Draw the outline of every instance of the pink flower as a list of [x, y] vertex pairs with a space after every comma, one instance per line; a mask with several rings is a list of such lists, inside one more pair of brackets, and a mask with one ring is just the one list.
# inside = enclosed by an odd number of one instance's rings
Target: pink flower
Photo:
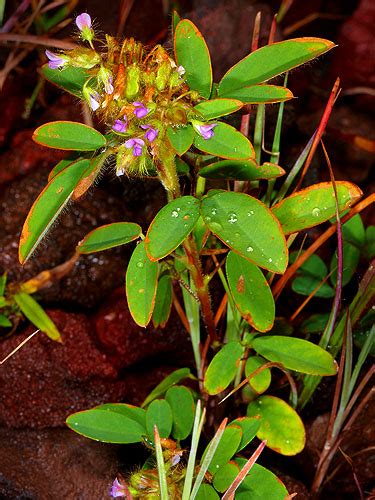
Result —
[[46, 49], [45, 54], [49, 60], [48, 65], [51, 69], [57, 69], [65, 65], [67, 62], [63, 57], [48, 50], [47, 51]]
[[149, 110], [142, 102], [136, 101], [132, 104], [137, 108], [133, 111], [136, 116], [138, 119], [145, 117], [149, 112]]
[[133, 150], [132, 153], [135, 157], [141, 156], [144, 144], [146, 143], [141, 139], [137, 138], [133, 138], [128, 140], [125, 142], [125, 147]]
[[92, 22], [91, 19], [90, 15], [86, 13], [81, 13], [81, 14], [77, 16], [76, 21], [75, 19], [76, 24], [80, 31], [82, 31], [86, 28], [87, 29], [91, 29]]
[[205, 125], [198, 125], [196, 128], [199, 133], [203, 138], [203, 139], [207, 140], [211, 138], [215, 135], [213, 129], [213, 128], [217, 126], [217, 124], [207, 124]]
[[118, 497], [126, 497], [127, 494], [126, 487], [119, 482], [117, 478], [116, 478], [112, 484], [111, 493], [110, 493], [113, 498]]

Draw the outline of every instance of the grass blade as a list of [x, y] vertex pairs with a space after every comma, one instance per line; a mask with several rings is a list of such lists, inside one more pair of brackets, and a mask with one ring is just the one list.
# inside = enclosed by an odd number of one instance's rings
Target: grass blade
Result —
[[207, 471], [212, 459], [220, 441], [226, 426], [228, 420], [229, 419], [225, 418], [220, 425], [215, 435], [210, 444], [205, 457], [201, 465], [201, 467], [197, 476], [190, 496], [190, 500], [194, 500], [197, 494], [201, 484]]
[[154, 427], [154, 437], [156, 456], [158, 473], [159, 477], [160, 495], [161, 500], [169, 500], [167, 483], [165, 466], [162, 449], [160, 439], [159, 433], [156, 424]]

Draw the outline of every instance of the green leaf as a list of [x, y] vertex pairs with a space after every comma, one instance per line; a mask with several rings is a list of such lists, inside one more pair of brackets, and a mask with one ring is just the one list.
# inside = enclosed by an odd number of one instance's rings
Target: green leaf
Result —
[[38, 245], [60, 213], [69, 201], [77, 184], [89, 165], [89, 160], [84, 159], [67, 168], [54, 177], [41, 192], [31, 208], [24, 224], [21, 235], [19, 247], [19, 259], [22, 265], [27, 260]]
[[[56, 164], [50, 172], [48, 178], [48, 182], [49, 182], [58, 174], [66, 168], [81, 159], [77, 153], [72, 153], [72, 155], [69, 155], [69, 158], [63, 159]], [[70, 157], [74, 155], [74, 158]]]
[[[343, 247], [343, 265], [342, 282], [342, 286], [348, 284], [355, 273], [360, 260], [361, 253], [360, 249], [345, 241], [344, 240]], [[337, 278], [338, 260], [336, 251], [332, 256], [330, 267], [331, 274], [330, 275], [330, 280], [333, 285], [336, 286]]]
[[237, 463], [233, 462], [229, 462], [226, 464], [221, 466], [213, 478], [213, 485], [218, 492], [224, 493], [229, 487], [240, 471], [240, 468]]
[[[297, 272], [297, 276], [292, 283], [292, 289], [297, 293], [309, 296], [314, 290], [316, 297], [328, 298], [333, 297], [335, 293], [331, 286], [327, 282], [321, 284], [328, 272], [328, 270], [323, 260], [317, 254], [312, 254], [299, 269]], [[292, 263], [298, 255], [298, 252], [293, 252], [290, 256], [290, 262]]]
[[72, 200], [76, 200], [83, 196], [95, 182], [97, 180], [105, 161], [108, 156], [108, 152], [104, 152], [89, 160], [90, 164], [82, 176], [73, 192]]
[[221, 96], [230, 98], [237, 99], [244, 104], [265, 104], [281, 102], [288, 100], [294, 97], [291, 91], [285, 87], [273, 85], [253, 85], [249, 86], [245, 86], [231, 90]]
[[[269, 388], [271, 381], [271, 371], [268, 367], [249, 379], [249, 384], [252, 390], [259, 394], [263, 393]], [[246, 377], [247, 377], [261, 366], [265, 364], [265, 360], [258, 356], [250, 356], [246, 362], [245, 369], [245, 373]]]
[[267, 446], [273, 450], [283, 455], [290, 456], [295, 455], [303, 450], [305, 443], [305, 431], [303, 423], [296, 411], [284, 401], [273, 396], [261, 396], [248, 405], [247, 415], [251, 417], [258, 416], [261, 420], [260, 428], [256, 436], [261, 440], [267, 440]]
[[[288, 492], [284, 485], [278, 477], [270, 471], [258, 464], [254, 464], [250, 471], [235, 493], [235, 500], [285, 500], [288, 496]], [[238, 463], [242, 469], [247, 460], [241, 458], [236, 458], [236, 463]]]
[[258, 166], [255, 160], [240, 161], [232, 160], [222, 160], [208, 165], [200, 169], [199, 174], [201, 177], [213, 179], [238, 180], [248, 180], [273, 179], [281, 176], [285, 174], [285, 171], [277, 165], [268, 163]]
[[146, 398], [142, 404], [142, 408], [143, 407], [147, 406], [151, 401], [164, 395], [164, 394], [169, 388], [178, 383], [182, 380], [186, 378], [191, 377], [191, 373], [189, 368], [182, 368], [177, 370], [176, 370], [170, 374], [152, 390], [150, 394]]
[[183, 155], [191, 146], [193, 142], [194, 136], [194, 130], [190, 124], [186, 126], [175, 127], [167, 126], [167, 137], [172, 147], [179, 156]]
[[59, 332], [55, 325], [51, 319], [43, 309], [33, 297], [28, 294], [24, 292], [20, 292], [14, 295], [14, 299], [17, 304], [27, 319], [34, 325], [43, 332], [50, 338], [55, 341], [61, 342], [61, 337]]
[[155, 328], [159, 326], [164, 327], [166, 324], [169, 318], [171, 310], [173, 294], [172, 281], [170, 274], [165, 274], [160, 277], [158, 281], [157, 290], [154, 309], [152, 317], [152, 320]]
[[[336, 206], [334, 192], [331, 182], [323, 182], [325, 183], [316, 184], [293, 194], [272, 207], [272, 212], [279, 220], [285, 234], [289, 234], [303, 230], [317, 225], [328, 220], [336, 214]], [[337, 181], [336, 185], [338, 196], [339, 211], [347, 209], [359, 199], [362, 195], [361, 190], [355, 185], [351, 183], [342, 181]]]
[[255, 158], [254, 148], [248, 139], [240, 132], [233, 127], [225, 123], [219, 122], [214, 129], [214, 136], [209, 139], [204, 139], [200, 134], [196, 133], [194, 140], [194, 146], [201, 151], [216, 156], [233, 160], [246, 160]]
[[172, 436], [177, 440], [182, 440], [187, 438], [191, 433], [194, 421], [195, 411], [195, 406], [193, 397], [191, 392], [188, 388], [181, 386], [175, 386], [170, 388], [169, 388], [165, 396], [166, 401], [168, 402], [172, 410], [173, 419]]
[[219, 98], [200, 102], [194, 108], [201, 116], [204, 121], [212, 120], [212, 119], [227, 115], [235, 112], [242, 108], [243, 104], [241, 101], [236, 99]]
[[368, 226], [366, 229], [366, 241], [364, 251], [365, 254], [368, 259], [372, 259], [375, 255], [375, 226]]
[[318, 333], [322, 333], [324, 330], [329, 319], [329, 313], [323, 313], [319, 314], [313, 314], [301, 324], [300, 331], [305, 334]]
[[175, 29], [174, 42], [174, 51], [177, 64], [182, 66], [185, 70], [185, 78], [187, 83], [192, 90], [196, 90], [202, 97], [209, 98], [211, 93], [212, 81], [212, 72], [210, 54], [204, 38], [198, 29], [191, 21], [184, 19], [179, 22]]
[[[229, 424], [225, 429], [208, 468], [208, 471], [214, 474], [219, 471], [222, 466], [226, 465], [239, 448], [240, 443], [242, 439], [242, 431], [240, 427], [235, 425]], [[205, 452], [203, 453], [202, 462], [207, 453], [209, 446], [210, 442], [206, 448]]]
[[219, 500], [220, 498], [219, 496], [212, 486], [207, 483], [202, 483], [195, 497], [195, 500]]
[[77, 151], [94, 151], [106, 145], [106, 138], [99, 132], [93, 128], [77, 122], [69, 121], [55, 121], [43, 125], [37, 128], [34, 132], [32, 138], [35, 142], [50, 148]]
[[11, 327], [12, 327], [12, 323], [4, 314], [0, 314], [0, 327], [6, 328]]
[[68, 427], [79, 434], [91, 439], [98, 440], [103, 442], [125, 444], [142, 442], [143, 437], [146, 433], [146, 428], [136, 420], [123, 414], [118, 411], [111, 411], [107, 408], [101, 409], [100, 407], [89, 410], [78, 412], [71, 415], [67, 418], [66, 423]]
[[7, 273], [3, 273], [5, 274], [0, 275], [0, 296], [3, 296], [5, 292], [5, 290], [7, 279]]
[[201, 211], [204, 221], [211, 231], [229, 247], [243, 257], [261, 267], [277, 273], [284, 273], [288, 262], [288, 252], [284, 236], [278, 221], [264, 204], [257, 199], [242, 193], [225, 191], [206, 196], [202, 201]]
[[[360, 214], [356, 214], [350, 219], [342, 225], [343, 238], [347, 242], [357, 247], [362, 247], [365, 243], [366, 239], [365, 228], [362, 220]], [[333, 221], [335, 224], [336, 220]]]
[[49, 68], [48, 64], [44, 64], [40, 70], [42, 76], [52, 83], [64, 90], [78, 97], [82, 98], [82, 89], [85, 83], [91, 76], [87, 71], [81, 68], [73, 67], [69, 67], [58, 70], [53, 69]]
[[240, 343], [236, 342], [230, 342], [223, 347], [222, 347], [214, 357], [209, 365], [204, 378], [204, 386], [208, 393], [208, 394], [213, 395], [217, 394], [225, 390], [235, 377], [243, 353], [243, 349]]
[[100, 405], [95, 409], [99, 410], [103, 410], [118, 413], [137, 422], [146, 430], [146, 411], [143, 409], [129, 404], [117, 403], [108, 403]]
[[257, 337], [253, 342], [253, 347], [255, 351], [267, 359], [273, 362], [281, 363], [285, 368], [307, 374], [316, 375], [336, 375], [337, 371], [337, 366], [332, 355], [320, 347], [306, 340], [284, 336], [276, 335], [277, 336]]
[[168, 438], [171, 432], [172, 428], [173, 419], [172, 418], [172, 410], [170, 406], [167, 401], [163, 400], [154, 400], [148, 407], [146, 411], [146, 424], [147, 432], [149, 437], [153, 442], [154, 438], [154, 426], [156, 425], [158, 429], [161, 438]]
[[272, 328], [275, 317], [275, 305], [272, 293], [267, 281], [260, 269], [246, 259], [232, 251], [228, 253], [226, 261], [226, 272], [229, 286], [236, 305], [242, 316], [250, 325], [257, 330], [263, 332], [268, 331]]
[[267, 45], [253, 52], [240, 61], [227, 71], [220, 82], [218, 88], [218, 94], [221, 96], [227, 95], [234, 90], [239, 89], [245, 86], [253, 85], [264, 82], [311, 60], [333, 48], [334, 44], [327, 40], [316, 38], [295, 38], [297, 39], [288, 40]]
[[147, 253], [151, 260], [156, 261], [163, 258], [168, 255], [174, 250], [183, 242], [193, 229], [199, 217], [199, 200], [191, 196], [184, 196], [170, 202], [159, 211], [150, 225], [145, 240]]
[[87, 234], [77, 247], [77, 251], [81, 254], [88, 254], [101, 251], [128, 243], [138, 238], [142, 231], [141, 227], [138, 224], [125, 222], [117, 222], [98, 227]]
[[242, 433], [242, 437], [239, 445], [237, 451], [238, 452], [245, 448], [253, 439], [256, 435], [260, 426], [260, 419], [256, 418], [244, 417], [240, 417], [229, 424], [241, 427]]
[[149, 323], [154, 307], [157, 288], [158, 270], [158, 264], [155, 262], [151, 262], [146, 253], [145, 249], [144, 242], [140, 242], [136, 247], [133, 252], [128, 265], [126, 273], [126, 292], [127, 300], [130, 312], [135, 322], [140, 326], [145, 327]]

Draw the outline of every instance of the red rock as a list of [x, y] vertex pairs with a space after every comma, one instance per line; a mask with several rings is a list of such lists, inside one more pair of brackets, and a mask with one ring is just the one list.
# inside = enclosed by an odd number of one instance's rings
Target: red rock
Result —
[[95, 318], [96, 331], [100, 345], [111, 361], [118, 369], [131, 366], [143, 360], [162, 354], [167, 360], [174, 359], [177, 352], [179, 360], [191, 361], [192, 351], [189, 337], [176, 314], [172, 311], [172, 315], [165, 329], [153, 327], [152, 323], [146, 328], [138, 327], [131, 316], [127, 305], [124, 287], [115, 291], [106, 303], [100, 309]]

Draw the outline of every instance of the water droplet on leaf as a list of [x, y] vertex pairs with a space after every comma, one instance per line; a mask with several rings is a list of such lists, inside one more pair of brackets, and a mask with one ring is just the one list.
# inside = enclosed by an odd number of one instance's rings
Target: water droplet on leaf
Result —
[[230, 213], [228, 217], [228, 222], [232, 224], [236, 223], [238, 219], [237, 216], [238, 215], [234, 213]]

